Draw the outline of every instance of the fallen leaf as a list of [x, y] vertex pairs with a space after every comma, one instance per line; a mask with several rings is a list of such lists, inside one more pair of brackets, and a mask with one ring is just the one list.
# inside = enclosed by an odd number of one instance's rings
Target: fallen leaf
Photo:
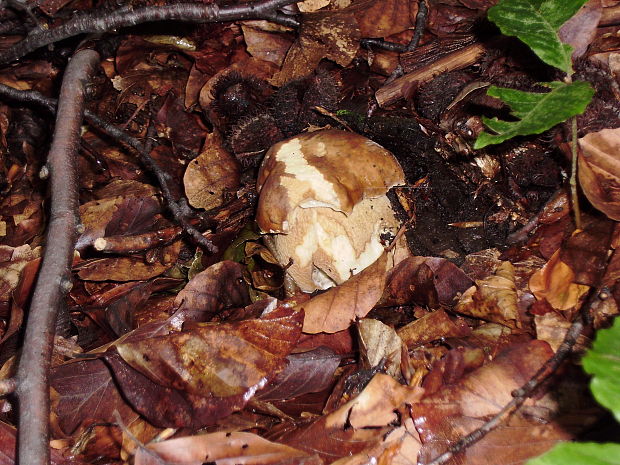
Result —
[[568, 310], [576, 306], [583, 295], [589, 290], [589, 286], [574, 283], [575, 277], [573, 270], [560, 259], [560, 251], [558, 250], [552, 256], [544, 267], [533, 275], [530, 280], [530, 288], [532, 292], [539, 300], [546, 299], [549, 304], [554, 308], [558, 310]]
[[279, 86], [289, 81], [304, 77], [311, 73], [322, 59], [326, 58], [333, 61], [342, 66], [348, 66], [356, 55], [359, 48], [359, 41], [362, 37], [356, 20], [352, 13], [345, 11], [330, 11], [326, 13], [320, 12], [307, 14], [303, 18], [298, 38], [289, 49], [281, 69], [271, 80], [272, 84]]
[[173, 332], [164, 336], [140, 338], [135, 335], [140, 329], [115, 346], [106, 356], [125, 395], [133, 406], [157, 426], [168, 427], [198, 427], [210, 424], [244, 406], [257, 391], [286, 366], [286, 357], [294, 346], [301, 333], [302, 313], [286, 307], [279, 307], [263, 318], [230, 323], [214, 324], [194, 324], [180, 332]]
[[[462, 378], [456, 385], [445, 386], [427, 398], [411, 406], [412, 416], [424, 444], [419, 459], [420, 463], [424, 463], [444, 452], [458, 440], [483, 424], [512, 399], [511, 392], [529, 380], [553, 353], [546, 342], [533, 341], [528, 343], [514, 344], [489, 363]], [[557, 423], [542, 425], [535, 420], [518, 417], [495, 430], [451, 460], [449, 464], [461, 464], [520, 463], [527, 458], [538, 455], [559, 440], [569, 438]]]
[[328, 463], [332, 463], [336, 459], [360, 452], [380, 438], [391, 429], [388, 425], [398, 419], [395, 410], [405, 403], [414, 403], [421, 397], [423, 390], [402, 385], [388, 375], [377, 374], [373, 378], [359, 395], [333, 412], [281, 435], [278, 441], [305, 451], [316, 453]]
[[201, 153], [188, 164], [183, 180], [186, 194], [189, 202], [193, 207], [208, 210], [221, 206], [225, 202], [224, 193], [234, 193], [240, 185], [240, 174], [239, 165], [235, 158], [228, 153], [223, 146], [223, 140], [219, 134], [212, 132], [207, 136]]
[[383, 291], [386, 275], [386, 269], [388, 262], [388, 255], [386, 251], [375, 262], [340, 285], [332, 288], [299, 306], [305, 313], [303, 332], [308, 333], [316, 333], [323, 332], [334, 333], [346, 329], [355, 319], [364, 317], [372, 309], [379, 299]]
[[502, 324], [514, 328], [522, 327], [519, 314], [517, 292], [515, 284], [514, 267], [510, 262], [504, 261], [499, 266], [494, 275], [482, 280], [477, 280], [476, 285], [465, 291], [455, 308], [457, 312], [485, 320]]
[[294, 398], [309, 393], [322, 391], [332, 385], [334, 381], [334, 374], [342, 358], [329, 349], [321, 347], [310, 351], [288, 355], [287, 359], [288, 363], [285, 369], [278, 374], [267, 386], [257, 392], [256, 397], [263, 401], [284, 400]]
[[89, 281], [136, 281], [147, 280], [160, 275], [173, 266], [177, 260], [181, 247], [181, 240], [161, 249], [162, 253], [161, 259], [151, 263], [146, 262], [144, 256], [116, 257], [112, 258], [96, 259], [83, 262], [77, 266], [78, 275], [81, 279]]
[[598, 209], [614, 220], [620, 221], [620, 128], [614, 129], [604, 129], [598, 132], [590, 133], [578, 140], [581, 151], [579, 157], [578, 176], [580, 185], [589, 201]]
[[207, 434], [178, 438], [147, 445], [145, 449], [139, 447], [135, 459], [135, 465], [161, 465], [162, 461], [182, 465], [195, 465], [201, 463], [205, 463], [256, 465], [287, 465], [291, 464], [308, 465], [319, 465], [323, 463], [318, 457], [282, 444], [271, 442], [254, 434], [245, 432], [218, 432]]
[[431, 307], [439, 305], [451, 305], [456, 296], [471, 286], [472, 282], [462, 270], [446, 259], [435, 257], [409, 257], [399, 262], [389, 272], [384, 292], [378, 305], [382, 306], [405, 305], [414, 302]]
[[176, 311], [173, 324], [180, 328], [182, 322], [186, 321], [205, 322], [225, 308], [236, 307], [244, 307], [250, 303], [248, 287], [243, 278], [243, 267], [238, 263], [230, 261], [221, 261], [211, 266], [194, 276], [177, 295], [175, 301]]
[[134, 417], [135, 413], [122, 397], [117, 389], [109, 369], [102, 360], [94, 359], [68, 362], [52, 369], [50, 377], [50, 385], [57, 392], [57, 397], [52, 403], [52, 410], [57, 415], [59, 424], [65, 434], [72, 434], [80, 427], [84, 428], [95, 422], [115, 422], [114, 414], [116, 410], [125, 421]]
[[440, 309], [432, 312], [400, 328], [397, 332], [402, 341], [407, 347], [411, 348], [425, 344], [439, 339], [464, 336], [470, 332], [468, 328], [462, 325], [458, 326], [452, 321], [444, 310]]
[[364, 318], [358, 322], [358, 330], [360, 345], [360, 351], [365, 368], [372, 368], [384, 363], [385, 372], [391, 376], [397, 379], [400, 373], [400, 369], [402, 345], [402, 340], [394, 329], [378, 320], [368, 318]]
[[417, 3], [406, 0], [376, 0], [368, 2], [368, 6], [355, 12], [355, 16], [359, 25], [362, 37], [385, 37], [402, 32], [414, 26], [418, 8]]

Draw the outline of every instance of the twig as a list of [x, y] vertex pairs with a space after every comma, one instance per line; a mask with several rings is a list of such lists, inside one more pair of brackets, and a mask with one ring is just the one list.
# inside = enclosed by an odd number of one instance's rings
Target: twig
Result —
[[571, 151], [572, 155], [571, 160], [571, 174], [569, 184], [570, 184], [571, 200], [576, 228], [581, 229], [582, 228], [581, 213], [579, 201], [577, 182], [578, 157], [577, 148], [578, 141], [577, 140], [577, 133], [578, 133], [576, 116], [571, 118], [571, 133], [572, 138], [571, 143]]
[[[417, 47], [425, 29], [428, 15], [428, 9], [426, 4], [426, 0], [418, 0], [418, 10], [416, 16], [416, 20], [414, 34], [408, 45], [405, 47], [404, 51], [409, 52], [413, 51]], [[383, 84], [383, 88], [399, 77], [402, 76], [404, 71], [399, 60], [397, 66]], [[375, 96], [372, 100], [367, 111], [366, 120], [367, 124], [374, 113], [380, 105], [375, 93]]]
[[17, 373], [17, 394], [19, 401], [19, 425], [18, 436], [20, 464], [45, 465], [50, 462], [49, 439], [49, 374], [56, 317], [64, 295], [72, 286], [70, 271], [77, 234], [79, 200], [76, 156], [79, 148], [80, 132], [83, 117], [85, 88], [88, 78], [93, 74], [99, 61], [99, 55], [93, 50], [81, 50], [70, 61], [63, 78], [53, 139], [48, 158], [47, 166], [51, 174], [50, 186], [51, 194], [50, 221], [48, 227], [45, 251], [33, 296], [28, 318], [21, 356]]
[[101, 33], [149, 22], [171, 20], [199, 23], [220, 22], [266, 18], [290, 26], [295, 26], [299, 23], [294, 19], [280, 13], [274, 13], [277, 8], [293, 3], [298, 0], [264, 0], [255, 2], [221, 7], [215, 3], [206, 4], [196, 3], [181, 3], [169, 5], [144, 7], [135, 9], [127, 8], [109, 12], [96, 11], [77, 16], [60, 26], [50, 30], [39, 28], [33, 30], [24, 39], [0, 54], [0, 63], [5, 63], [13, 61], [41, 47], [78, 35], [86, 33]]
[[602, 289], [598, 287], [592, 287], [589, 292], [588, 296], [575, 320], [568, 330], [562, 343], [554, 355], [548, 359], [532, 378], [522, 386], [512, 392], [513, 399], [507, 404], [489, 421], [454, 444], [445, 452], [423, 465], [440, 465], [446, 463], [455, 455], [483, 438], [501, 423], [503, 419], [512, 413], [522, 405], [546, 379], [555, 374], [557, 369], [571, 353], [584, 327], [587, 313], [595, 302], [602, 298]]
[[[122, 131], [112, 124], [102, 119], [88, 110], [85, 110], [84, 114], [87, 120], [96, 127], [116, 140], [121, 142], [137, 153], [141, 163], [153, 173], [158, 182], [167, 206], [174, 218], [183, 229], [186, 234], [198, 245], [204, 248], [211, 253], [216, 253], [218, 250], [216, 246], [187, 221], [185, 210], [180, 202], [175, 201], [168, 185], [168, 176], [159, 166], [146, 150], [140, 141]], [[21, 91], [0, 83], [0, 94], [15, 100], [37, 104], [43, 106], [53, 113], [56, 105], [55, 99], [45, 97], [36, 91]]]

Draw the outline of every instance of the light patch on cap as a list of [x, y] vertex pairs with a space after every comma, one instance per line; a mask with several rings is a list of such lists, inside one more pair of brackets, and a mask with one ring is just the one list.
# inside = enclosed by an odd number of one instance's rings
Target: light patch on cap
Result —
[[327, 153], [326, 146], [324, 142], [318, 142], [317, 145], [316, 151], [312, 154], [315, 156], [320, 157], [324, 157]]
[[308, 190], [312, 190], [314, 193], [313, 199], [307, 200], [306, 204], [299, 206], [307, 206], [307, 202], [311, 202], [311, 206], [327, 206], [336, 209], [341, 209], [341, 204], [340, 199], [335, 191], [332, 183], [326, 180], [322, 173], [315, 167], [309, 164], [303, 153], [301, 141], [294, 138], [282, 144], [276, 154], [276, 160], [285, 165], [285, 173], [294, 176], [291, 178], [282, 176], [281, 183], [286, 189], [289, 197], [293, 205], [301, 204], [307, 190], [303, 189], [299, 189], [299, 181], [307, 183]]
[[297, 260], [295, 264], [299, 267], [305, 267], [309, 264], [312, 259], [312, 257], [317, 248], [317, 243], [315, 230], [311, 226], [307, 231], [303, 238], [302, 243], [298, 245], [295, 249], [295, 256]]

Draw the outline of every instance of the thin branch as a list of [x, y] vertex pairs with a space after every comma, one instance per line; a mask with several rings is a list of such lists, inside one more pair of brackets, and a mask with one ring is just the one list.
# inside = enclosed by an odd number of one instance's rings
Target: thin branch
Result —
[[[169, 177], [150, 155], [139, 140], [127, 134], [112, 124], [104, 120], [88, 110], [85, 110], [84, 114], [86, 118], [92, 125], [128, 147], [137, 154], [140, 161], [145, 167], [151, 171], [157, 180], [168, 208], [176, 221], [195, 244], [201, 246], [211, 253], [215, 253], [219, 250], [212, 242], [201, 234], [186, 218], [187, 214], [184, 202], [176, 202], [168, 185]], [[21, 91], [0, 83], [0, 94], [18, 101], [32, 103], [43, 106], [54, 114], [57, 100], [44, 96], [36, 91]]]
[[267, 19], [291, 26], [298, 25], [297, 20], [275, 12], [276, 9], [293, 3], [298, 0], [264, 0], [255, 2], [220, 7], [216, 4], [183, 3], [160, 6], [141, 7], [134, 10], [125, 7], [115, 11], [96, 11], [78, 15], [62, 25], [50, 30], [38, 28], [30, 32], [24, 39], [0, 54], [0, 63], [6, 63], [16, 60], [41, 47], [72, 37], [86, 33], [101, 33], [149, 22], [173, 20], [198, 23], [222, 22], [255, 19]]
[[46, 245], [41, 267], [32, 299], [17, 375], [17, 394], [19, 402], [19, 464], [44, 465], [50, 463], [49, 438], [49, 375], [56, 317], [64, 295], [72, 286], [70, 271], [77, 234], [79, 198], [76, 156], [79, 148], [80, 130], [83, 118], [85, 89], [88, 78], [93, 74], [99, 61], [99, 55], [93, 50], [81, 50], [70, 61], [63, 78], [53, 140], [48, 157], [47, 165], [51, 175], [50, 186], [51, 196], [50, 219], [47, 232]]
[[447, 462], [455, 455], [483, 438], [500, 424], [503, 420], [517, 409], [530, 397], [543, 382], [556, 373], [558, 368], [572, 352], [579, 336], [584, 328], [587, 314], [597, 300], [603, 300], [603, 290], [598, 287], [592, 287], [585, 302], [575, 320], [568, 330], [562, 343], [554, 355], [548, 360], [544, 364], [530, 380], [518, 389], [512, 392], [513, 399], [507, 404], [489, 421], [454, 444], [445, 452], [423, 465], [441, 465]]

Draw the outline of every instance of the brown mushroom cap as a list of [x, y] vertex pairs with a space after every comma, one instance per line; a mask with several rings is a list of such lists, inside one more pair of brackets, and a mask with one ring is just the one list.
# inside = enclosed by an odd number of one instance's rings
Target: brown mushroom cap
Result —
[[258, 225], [264, 232], [273, 234], [267, 244], [280, 264], [287, 267], [287, 273], [304, 292], [328, 288], [342, 283], [371, 264], [384, 252], [385, 236], [395, 236], [400, 225], [385, 194], [393, 186], [404, 183], [404, 174], [393, 154], [363, 136], [337, 130], [322, 130], [292, 138], [274, 145], [268, 152], [259, 172], [258, 187], [260, 194], [257, 218]]
[[289, 229], [289, 217], [296, 208], [327, 207], [348, 215], [361, 199], [383, 196], [391, 187], [405, 183], [403, 170], [392, 153], [370, 140], [360, 135], [339, 130], [330, 129], [306, 133], [275, 144], [267, 153], [258, 174], [257, 187], [260, 193], [257, 216], [257, 222], [262, 231], [272, 233], [287, 233]]

